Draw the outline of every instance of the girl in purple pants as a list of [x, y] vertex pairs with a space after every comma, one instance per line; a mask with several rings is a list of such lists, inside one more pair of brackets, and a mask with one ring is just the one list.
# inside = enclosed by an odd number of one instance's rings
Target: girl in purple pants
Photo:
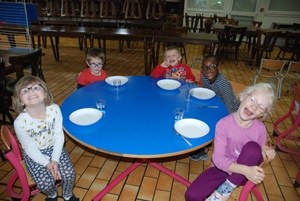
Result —
[[240, 105], [237, 111], [220, 120], [217, 124], [214, 142], [214, 151], [212, 157], [212, 162], [211, 167], [198, 176], [187, 190], [185, 195], [187, 201], [223, 201], [228, 199], [235, 188], [246, 183], [249, 180], [256, 184], [262, 182], [265, 176], [263, 169], [258, 165], [264, 160], [268, 162], [275, 158], [275, 150], [266, 145], [267, 132], [264, 124], [258, 118], [265, 119], [272, 109], [276, 98], [273, 85], [266, 83], [260, 83], [249, 87], [239, 94]]

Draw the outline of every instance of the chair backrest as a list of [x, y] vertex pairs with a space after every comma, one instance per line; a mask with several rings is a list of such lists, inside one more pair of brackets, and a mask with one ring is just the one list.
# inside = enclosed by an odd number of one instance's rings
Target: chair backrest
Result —
[[293, 23], [294, 30], [299, 30], [300, 28], [300, 23]]
[[96, 12], [96, 8], [95, 1], [93, 0], [81, 0], [80, 17], [85, 18], [96, 18], [97, 16]]
[[144, 16], [142, 12], [142, 1], [140, 0], [125, 0], [123, 5], [124, 19], [138, 19], [142, 20], [144, 17]]
[[65, 1], [61, 1], [61, 10], [60, 8], [61, 13], [61, 17], [77, 17], [77, 14], [80, 12], [78, 11], [79, 7], [78, 2], [73, 0], [63, 0]]
[[99, 9], [99, 18], [102, 19], [116, 19], [117, 17], [117, 13], [116, 8], [115, 1], [107, 0], [100, 0]]
[[257, 38], [256, 47], [262, 49], [264, 51], [272, 52], [276, 43], [276, 42], [278, 38], [281, 33], [281, 31], [268, 31], [261, 29], [257, 29], [256, 34], [257, 32]]
[[200, 82], [201, 73], [200, 69], [196, 68], [191, 68], [192, 74], [194, 75], [195, 79], [195, 84], [199, 84]]
[[262, 58], [261, 60], [260, 67], [259, 71], [262, 72], [263, 68], [264, 69], [268, 71], [272, 71], [276, 72], [281, 73], [285, 66], [285, 61], [283, 60], [278, 60], [268, 59]]
[[[288, 65], [288, 67], [286, 71], [286, 74], [282, 74], [280, 75], [284, 78], [289, 77], [290, 74], [293, 73], [300, 73], [300, 62], [290, 61]], [[299, 78], [300, 80], [300, 77]]]
[[60, 10], [59, 1], [57, 0], [47, 0], [46, 8], [47, 12], [47, 16], [50, 17], [60, 17], [61, 12]]
[[292, 31], [286, 31], [285, 34], [285, 40], [284, 49], [287, 51], [296, 51], [300, 44], [300, 33], [290, 32]]
[[204, 31], [203, 32], [207, 33], [211, 33], [213, 30], [213, 23], [214, 23], [212, 18], [206, 18], [204, 24]]
[[233, 19], [224, 18], [223, 20], [222, 18], [222, 23], [227, 24], [238, 25], [239, 21], [237, 21]]
[[42, 50], [41, 48], [33, 52], [29, 53], [25, 55], [17, 56], [10, 56], [9, 59], [9, 63], [11, 63], [13, 65], [16, 72], [16, 76], [18, 80], [24, 77], [24, 69], [27, 67], [31, 67], [31, 75], [37, 76], [41, 78], [41, 79], [45, 81], [45, 79], [42, 70], [42, 64], [41, 60], [42, 56]]
[[6, 125], [2, 125], [1, 130], [1, 136], [2, 140], [4, 143], [7, 149], [8, 150], [13, 151], [20, 161], [22, 160], [21, 152], [20, 151], [19, 146], [15, 138]]
[[247, 27], [243, 27], [229, 26], [226, 25], [225, 28], [225, 33], [224, 37], [225, 41], [223, 42], [228, 43], [233, 43], [237, 45], [240, 45], [244, 36], [245, 33], [247, 29]]
[[183, 20], [184, 16], [183, 15], [175, 14], [169, 14], [171, 15], [167, 15], [165, 18], [165, 21], [166, 25], [164, 29], [173, 29], [175, 27], [182, 27], [183, 25]]
[[186, 26], [190, 27], [189, 28], [188, 31], [193, 32], [197, 32], [198, 28], [198, 23], [199, 25], [200, 16], [198, 15], [194, 15], [196, 16], [188, 15], [186, 12], [185, 15], [185, 22]]
[[253, 26], [260, 28], [262, 24], [262, 22], [253, 20], [252, 23]]
[[166, 2], [163, 0], [148, 0], [148, 2], [146, 10], [146, 14], [145, 16], [147, 20], [163, 20], [166, 13], [165, 12], [165, 8]]
[[214, 14], [214, 19], [215, 23], [223, 23], [225, 19], [228, 19], [228, 15], [224, 16], [217, 16], [217, 14]]
[[233, 81], [229, 81], [233, 89], [234, 95], [236, 96], [246, 88], [247, 86]]

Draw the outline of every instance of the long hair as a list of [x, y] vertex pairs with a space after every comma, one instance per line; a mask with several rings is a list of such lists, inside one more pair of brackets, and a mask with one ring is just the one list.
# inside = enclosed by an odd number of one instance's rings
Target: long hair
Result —
[[42, 87], [45, 93], [45, 105], [48, 106], [52, 104], [53, 104], [53, 96], [49, 90], [46, 84], [41, 78], [34, 76], [24, 76], [17, 82], [14, 88], [14, 92], [12, 102], [14, 104], [12, 104], [14, 111], [18, 114], [22, 112], [24, 112], [24, 110], [26, 106], [22, 104], [20, 97], [21, 97], [21, 90], [24, 88], [28, 87], [29, 85], [38, 84]]

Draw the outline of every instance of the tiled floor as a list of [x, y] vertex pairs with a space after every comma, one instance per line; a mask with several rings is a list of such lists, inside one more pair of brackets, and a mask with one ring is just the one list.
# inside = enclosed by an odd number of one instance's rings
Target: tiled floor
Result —
[[[121, 158], [97, 152], [84, 147], [66, 136], [66, 147], [76, 170], [76, 181], [74, 192], [81, 200], [90, 201], [96, 194], [100, 190], [132, 163], [134, 159]], [[135, 200], [160, 201], [183, 201], [186, 187], [158, 170], [148, 165], [144, 164], [138, 168], [118, 185], [109, 192], [102, 200], [109, 201], [131, 201]], [[56, 103], [61, 104], [68, 95], [76, 90], [75, 75], [85, 68], [84, 51], [80, 51], [77, 44], [77, 39], [60, 39], [60, 62], [55, 62], [50, 46], [42, 50], [46, 54], [43, 58], [43, 70], [47, 83], [55, 98]], [[300, 200], [300, 188], [294, 188], [293, 185], [297, 173], [300, 167], [300, 156], [296, 156], [282, 152], [278, 152], [276, 159], [269, 164], [265, 166], [266, 178], [259, 188], [266, 200], [275, 201], [295, 201]], [[123, 53], [119, 53], [118, 45], [118, 41], [110, 41], [107, 45], [107, 62], [105, 69], [109, 75], [144, 75], [143, 54], [142, 42], [139, 42], [129, 49], [125, 49]], [[233, 55], [229, 55], [221, 70], [225, 77], [233, 81], [248, 85], [252, 83], [254, 71], [249, 67], [248, 62], [251, 55], [241, 49], [240, 54], [240, 62], [238, 67], [233, 60]], [[173, 170], [180, 175], [192, 181], [205, 169], [211, 160], [194, 162], [189, 160], [186, 154], [178, 157], [162, 159], [161, 163], [168, 168]], [[275, 138], [272, 136], [273, 130], [273, 123], [288, 110], [290, 104], [292, 93], [286, 93], [288, 82], [284, 80], [281, 99], [276, 104], [276, 108], [271, 117], [265, 121], [269, 134], [269, 141], [275, 142]], [[0, 200], [11, 200], [5, 190], [5, 185], [12, 172], [10, 163], [0, 161]], [[203, 46], [187, 45], [188, 64], [191, 65], [193, 60], [201, 53]], [[286, 146], [295, 148], [299, 150], [300, 144], [296, 142], [285, 140]], [[39, 194], [31, 199], [36, 201], [45, 200], [45, 195]], [[239, 190], [236, 190], [230, 200], [233, 200], [238, 197]], [[4, 145], [0, 141], [0, 148], [3, 149]], [[299, 130], [294, 134], [299, 136]], [[271, 57], [275, 59], [275, 52]], [[210, 157], [213, 150], [209, 150]]]

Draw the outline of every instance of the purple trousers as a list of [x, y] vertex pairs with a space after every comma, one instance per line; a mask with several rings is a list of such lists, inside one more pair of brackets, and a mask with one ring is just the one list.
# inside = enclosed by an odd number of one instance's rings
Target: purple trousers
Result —
[[[247, 178], [243, 175], [235, 173], [229, 174], [215, 167], [211, 167], [205, 171], [200, 175], [196, 178], [187, 190], [185, 196], [187, 201], [203, 201], [209, 196], [227, 179], [232, 183], [238, 186], [243, 185], [247, 182]], [[262, 150], [260, 145], [255, 142], [248, 142], [242, 149], [241, 153], [237, 160], [237, 164], [243, 164], [249, 166], [255, 166], [260, 164], [263, 160], [262, 155]]]

